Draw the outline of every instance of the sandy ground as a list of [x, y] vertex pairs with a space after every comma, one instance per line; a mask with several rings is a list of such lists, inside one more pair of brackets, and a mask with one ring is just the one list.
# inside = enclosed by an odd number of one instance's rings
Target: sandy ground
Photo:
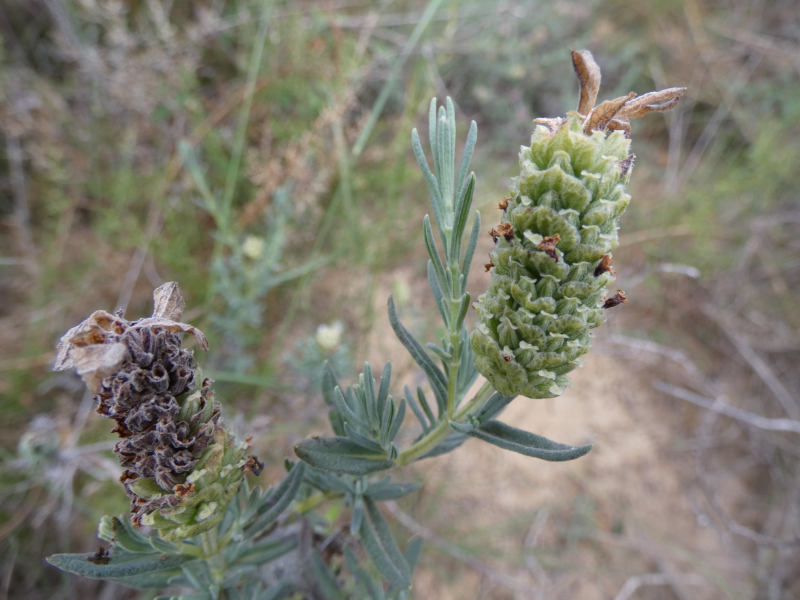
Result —
[[[519, 455], [473, 440], [451, 454], [415, 467], [428, 482], [447, 481], [442, 492], [421, 496], [420, 506], [437, 505], [436, 525], [449, 530], [442, 534], [519, 584], [516, 591], [471, 568], [452, 563], [450, 577], [422, 568], [416, 580], [420, 598], [549, 598], [581, 600], [617, 599], [631, 576], [646, 576], [631, 598], [676, 598], [706, 599], [742, 597], [744, 581], [736, 581], [736, 562], [721, 539], [698, 522], [686, 486], [691, 473], [686, 460], [668, 448], [676, 436], [652, 394], [611, 358], [596, 355], [573, 377], [574, 385], [562, 398], [547, 400], [517, 399], [501, 417], [505, 422], [564, 443], [594, 443], [594, 450], [584, 457], [568, 463], [549, 463]], [[502, 535], [486, 532], [492, 523], [500, 523]]]

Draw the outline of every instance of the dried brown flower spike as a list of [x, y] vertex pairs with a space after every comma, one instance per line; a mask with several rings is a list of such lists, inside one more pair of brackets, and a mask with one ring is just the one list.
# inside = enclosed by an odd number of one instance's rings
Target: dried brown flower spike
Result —
[[121, 438], [114, 449], [125, 470], [121, 479], [131, 499], [132, 522], [159, 528], [164, 539], [181, 539], [202, 533], [220, 521], [231, 497], [238, 489], [246, 465], [255, 473], [258, 462], [253, 456], [249, 464], [245, 456], [246, 444], [236, 445], [220, 418], [220, 406], [214, 399], [210, 379], [202, 379], [200, 389], [190, 395], [201, 378], [191, 351], [182, 348], [179, 333], [189, 333], [195, 336], [201, 349], [208, 350], [208, 343], [201, 331], [191, 325], [179, 322], [185, 304], [177, 284], [168, 282], [154, 291], [154, 316], [131, 322], [124, 319], [122, 311], [112, 314], [99, 310], [61, 337], [54, 369], [59, 370], [75, 367], [86, 383], [98, 404], [97, 413], [118, 423], [114, 430]]

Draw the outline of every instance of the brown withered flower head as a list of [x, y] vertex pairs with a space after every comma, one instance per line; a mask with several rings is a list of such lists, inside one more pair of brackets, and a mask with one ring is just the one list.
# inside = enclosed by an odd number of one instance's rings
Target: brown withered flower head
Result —
[[[627, 95], [603, 102], [595, 106], [601, 82], [601, 71], [589, 50], [572, 51], [572, 62], [580, 84], [580, 93], [577, 111], [583, 120], [583, 131], [588, 135], [594, 130], [609, 131], [622, 130], [630, 138], [630, 119], [644, 116], [651, 112], [663, 112], [676, 106], [687, 88], [683, 87], [675, 87], [651, 92], [638, 96], [632, 92]], [[562, 117], [534, 119], [535, 123], [544, 125], [554, 132], [566, 121]], [[628, 170], [631, 165], [624, 165], [624, 171]]]
[[147, 524], [161, 530], [164, 539], [180, 539], [205, 531], [221, 520], [228, 502], [239, 486], [247, 460], [243, 457], [246, 444], [236, 446], [220, 418], [220, 404], [214, 400], [210, 378], [197, 381], [199, 372], [192, 351], [181, 347], [180, 332], [195, 335], [201, 349], [208, 350], [206, 337], [195, 327], [180, 322], [184, 305], [177, 283], [167, 283], [154, 291], [155, 309], [152, 317], [129, 322], [120, 310], [115, 314], [97, 311], [61, 338], [54, 370], [75, 367], [93, 394], [99, 415], [117, 421], [114, 431], [122, 438], [114, 448], [119, 461], [125, 469], [121, 479], [131, 500], [132, 521], [138, 525]]

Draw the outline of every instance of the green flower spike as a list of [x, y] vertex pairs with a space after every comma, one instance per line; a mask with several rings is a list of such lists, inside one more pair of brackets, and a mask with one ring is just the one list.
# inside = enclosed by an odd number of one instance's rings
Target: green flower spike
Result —
[[[210, 378], [203, 379], [190, 351], [181, 348], [179, 333], [193, 333], [203, 351], [209, 349], [205, 336], [193, 326], [179, 322], [185, 305], [176, 283], [166, 283], [154, 292], [155, 307], [153, 317], [128, 322], [120, 311], [114, 314], [99, 310], [63, 336], [59, 344], [55, 371], [75, 367], [94, 395], [98, 414], [117, 421], [114, 430], [122, 439], [116, 444], [115, 453], [125, 470], [121, 479], [131, 500], [131, 522], [136, 525], [146, 525], [158, 530], [164, 540], [180, 540], [206, 532], [221, 521], [231, 499], [238, 490], [245, 471], [259, 472], [262, 466], [254, 456], [245, 457], [247, 443], [237, 444], [222, 421], [220, 405], [214, 401]], [[200, 389], [192, 393], [199, 381]]]
[[630, 119], [674, 107], [687, 88], [671, 88], [637, 97], [634, 93], [594, 106], [600, 81], [600, 70], [587, 50], [571, 53], [581, 88], [578, 110], [568, 113], [566, 118], [537, 119], [530, 147], [520, 148], [520, 175], [515, 180], [512, 195], [499, 205], [503, 212], [500, 226], [490, 232], [497, 245], [486, 268], [493, 268], [490, 286], [474, 305], [478, 313], [478, 323], [471, 340], [476, 366], [501, 395], [546, 398], [559, 396], [570, 383], [566, 374], [582, 364], [580, 356], [589, 351], [593, 329], [605, 320], [604, 309], [627, 302], [623, 291], [605, 299], [607, 286], [614, 281], [610, 252], [618, 246], [618, 221], [631, 199], [624, 190], [630, 179], [634, 157], [629, 151]]

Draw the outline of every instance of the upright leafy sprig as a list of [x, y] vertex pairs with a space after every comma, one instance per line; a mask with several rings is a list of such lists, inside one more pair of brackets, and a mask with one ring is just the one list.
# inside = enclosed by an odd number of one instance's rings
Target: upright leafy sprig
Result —
[[[546, 460], [571, 460], [589, 452], [590, 446], [577, 447], [553, 442], [539, 436], [518, 430], [493, 419], [516, 395], [502, 396], [488, 380], [470, 400], [464, 401], [478, 374], [468, 332], [464, 322], [471, 300], [467, 287], [468, 276], [481, 228], [480, 212], [476, 211], [466, 247], [464, 241], [476, 184], [475, 174], [468, 171], [477, 138], [477, 124], [471, 123], [459, 169], [456, 172], [456, 134], [454, 105], [448, 97], [445, 106], [437, 108], [436, 98], [432, 100], [429, 113], [430, 142], [434, 170], [429, 167], [417, 130], [412, 131], [412, 146], [420, 168], [427, 182], [439, 239], [437, 244], [430, 216], [423, 217], [423, 238], [429, 256], [427, 278], [446, 332], [439, 344], [419, 342], [400, 321], [392, 296], [388, 301], [389, 322], [398, 338], [427, 377], [433, 397], [432, 403], [422, 388], [404, 390], [405, 401], [398, 404], [388, 396], [391, 368], [387, 362], [378, 393], [370, 365], [366, 364], [358, 385], [343, 391], [330, 373], [323, 382], [323, 394], [331, 410], [330, 415], [335, 437], [320, 436], [304, 440], [295, 449], [298, 456], [312, 466], [335, 473], [362, 476], [452, 451], [471, 436], [508, 449]], [[409, 447], [399, 452], [394, 441], [404, 417], [406, 402], [421, 425], [422, 432]]]

